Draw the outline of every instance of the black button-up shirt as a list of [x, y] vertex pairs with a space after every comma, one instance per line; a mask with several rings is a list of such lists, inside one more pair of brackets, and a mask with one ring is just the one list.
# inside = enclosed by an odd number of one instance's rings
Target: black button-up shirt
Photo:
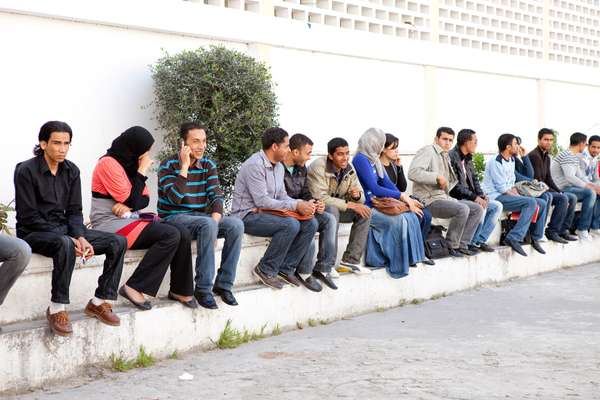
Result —
[[33, 232], [52, 232], [68, 235], [75, 238], [81, 237], [84, 233], [82, 210], [80, 172], [75, 164], [67, 160], [59, 164], [56, 175], [52, 174], [43, 155], [17, 164], [14, 177], [17, 227], [17, 235], [22, 238]]

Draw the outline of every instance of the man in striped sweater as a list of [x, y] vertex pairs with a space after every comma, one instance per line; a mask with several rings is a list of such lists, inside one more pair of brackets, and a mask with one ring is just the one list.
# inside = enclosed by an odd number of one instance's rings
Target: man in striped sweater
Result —
[[[599, 213], [594, 213], [595, 209], [600, 211], [600, 207], [596, 206], [597, 201], [597, 196], [600, 196], [600, 186], [594, 185], [587, 176], [585, 169], [581, 164], [580, 156], [586, 146], [587, 135], [578, 132], [571, 135], [570, 140], [570, 147], [557, 155], [551, 167], [551, 173], [554, 180], [559, 189], [565, 192], [569, 192], [575, 194], [578, 200], [582, 202], [582, 208], [580, 216], [576, 224], [576, 232], [580, 239], [584, 241], [590, 241], [591, 237], [588, 231], [592, 228], [593, 222], [597, 222], [600, 217]], [[600, 236], [600, 229], [594, 229], [591, 233], [595, 236]]]
[[[197, 244], [196, 270], [194, 295], [199, 303], [205, 308], [214, 309], [218, 308], [212, 293], [219, 295], [225, 303], [234, 306], [238, 304], [232, 292], [238, 260], [240, 256], [244, 226], [241, 219], [223, 215], [223, 196], [220, 187], [217, 166], [215, 162], [205, 157], [206, 141], [206, 128], [191, 121], [180, 126], [181, 148], [179, 154], [168, 158], [161, 163], [158, 173], [158, 211], [160, 218], [186, 226], [190, 231]], [[215, 280], [215, 247], [217, 238], [225, 238], [221, 259], [221, 264]]]

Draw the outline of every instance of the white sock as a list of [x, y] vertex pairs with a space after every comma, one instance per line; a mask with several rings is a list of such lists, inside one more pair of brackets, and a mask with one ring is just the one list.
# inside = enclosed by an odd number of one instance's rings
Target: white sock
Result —
[[64, 311], [66, 310], [66, 306], [64, 304], [51, 302], [49, 308], [49, 313], [51, 314], [55, 314], [59, 312]]
[[94, 296], [91, 300], [93, 305], [98, 306], [99, 306], [107, 301], [100, 299]]
[[312, 275], [310, 274], [299, 274], [302, 279], [305, 280]]

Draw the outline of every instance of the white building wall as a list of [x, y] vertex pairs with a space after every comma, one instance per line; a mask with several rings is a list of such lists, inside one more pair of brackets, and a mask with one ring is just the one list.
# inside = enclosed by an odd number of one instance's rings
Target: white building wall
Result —
[[[508, 131], [521, 135], [529, 149], [535, 145], [535, 135], [541, 124], [559, 129], [563, 146], [572, 131], [599, 131], [596, 106], [600, 97], [600, 74], [590, 50], [581, 62], [550, 60], [546, 45], [543, 55], [511, 55], [511, 50], [479, 48], [470, 41], [444, 44], [446, 32], [445, 20], [454, 16], [420, 2], [388, 1], [220, 1], [218, 7], [179, 0], [96, 0], [84, 2], [72, 0], [0, 0], [0, 109], [3, 117], [2, 137], [5, 149], [0, 160], [0, 201], [6, 202], [14, 197], [12, 178], [15, 163], [30, 156], [40, 124], [50, 119], [66, 120], [76, 132], [69, 157], [81, 167], [86, 216], [89, 199], [90, 177], [96, 159], [102, 155], [114, 137], [135, 123], [149, 128], [159, 140], [151, 104], [153, 99], [150, 65], [163, 55], [162, 49], [172, 53], [220, 42], [270, 63], [281, 106], [280, 124], [290, 132], [304, 132], [315, 139], [317, 153], [325, 152], [325, 143], [333, 136], [345, 136], [353, 146], [364, 129], [374, 125], [401, 136], [401, 153], [411, 153], [432, 140], [435, 126], [471, 127], [480, 133], [481, 151], [494, 152], [496, 135]], [[592, 38], [597, 34], [598, 4], [585, 6], [591, 19], [579, 36]], [[472, 8], [469, 18], [478, 13], [478, 2], [442, 4], [440, 9]], [[503, 8], [504, 16], [493, 17], [502, 23], [511, 4], [494, 3], [494, 9]], [[544, 7], [544, 16], [552, 5], [546, 0], [542, 6], [535, 5], [530, 13], [539, 14], [537, 7]], [[306, 12], [285, 14], [283, 8]], [[383, 16], [394, 24], [383, 23]]]

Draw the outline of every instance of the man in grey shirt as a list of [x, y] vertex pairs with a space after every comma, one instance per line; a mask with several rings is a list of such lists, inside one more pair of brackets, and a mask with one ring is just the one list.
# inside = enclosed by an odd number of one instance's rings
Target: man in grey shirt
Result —
[[589, 241], [592, 239], [588, 230], [595, 236], [600, 236], [600, 207], [597, 200], [600, 195], [600, 187], [592, 183], [588, 177], [579, 157], [585, 148], [587, 137], [585, 134], [577, 132], [571, 135], [570, 140], [570, 147], [558, 154], [552, 163], [551, 168], [551, 173], [554, 180], [559, 189], [565, 192], [574, 193], [577, 197], [578, 201], [582, 202], [582, 209], [579, 218], [576, 222], [576, 232], [580, 240]]
[[9, 291], [17, 279], [23, 272], [29, 262], [31, 255], [31, 250], [28, 244], [24, 241], [20, 239], [0, 233], [0, 304], [1, 306]]
[[289, 134], [281, 128], [268, 128], [262, 135], [262, 150], [254, 154], [242, 164], [235, 182], [231, 215], [239, 217], [243, 220], [246, 234], [271, 238], [271, 242], [264, 255], [252, 272], [265, 284], [273, 288], [280, 289], [287, 283], [297, 286], [302, 285], [295, 275], [296, 269], [311, 245], [319, 224], [314, 217], [303, 222], [291, 217], [283, 217], [259, 211], [262, 209], [275, 209], [296, 211], [303, 215], [314, 215], [316, 208], [316, 202], [292, 199], [286, 193], [284, 182], [284, 168], [281, 162], [289, 151]]

